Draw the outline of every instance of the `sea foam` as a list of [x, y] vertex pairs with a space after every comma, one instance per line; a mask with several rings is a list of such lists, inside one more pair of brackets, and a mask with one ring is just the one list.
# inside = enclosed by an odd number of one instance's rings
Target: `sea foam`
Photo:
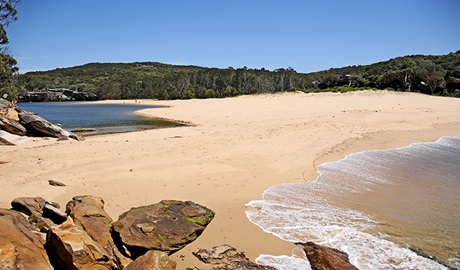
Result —
[[[378, 216], [379, 212], [394, 214], [398, 219], [401, 213], [392, 208], [394, 203], [409, 204], [400, 207], [402, 211], [413, 211], [413, 216], [407, 214], [407, 219], [417, 219], [421, 208], [429, 214], [421, 213], [422, 218], [421, 222], [430, 221], [430, 215], [434, 215], [437, 223], [433, 225], [435, 232], [440, 234], [455, 227], [455, 213], [443, 213], [443, 207], [458, 209], [457, 193], [444, 195], [460, 186], [457, 169], [460, 169], [460, 137], [443, 137], [435, 143], [421, 143], [398, 149], [369, 151], [353, 154], [339, 161], [322, 164], [318, 169], [320, 175], [316, 181], [301, 183], [288, 184], [272, 187], [264, 192], [263, 200], [248, 202], [246, 214], [249, 220], [267, 232], [287, 241], [294, 242], [304, 242], [311, 241], [341, 250], [349, 254], [350, 262], [360, 269], [448, 269], [444, 265], [411, 250], [411, 244], [402, 242], [396, 243], [391, 241], [385, 229], [399, 225]], [[309, 264], [307, 260], [298, 256], [278, 256], [262, 255], [257, 259], [258, 263], [274, 266], [279, 269], [309, 269]], [[451, 267], [456, 267], [459, 260], [455, 253], [443, 262]], [[390, 209], [377, 205], [374, 209], [381, 208], [377, 215], [372, 215], [373, 204], [387, 202]], [[416, 199], [408, 195], [406, 199], [396, 192], [414, 192]], [[460, 241], [457, 232], [452, 232], [454, 247]], [[445, 186], [443, 190], [431, 193], [432, 185], [439, 187]], [[417, 198], [431, 195], [443, 198]], [[368, 206], [366, 201], [360, 201], [367, 196], [370, 200]], [[443, 217], [447, 220], [447, 224], [442, 224]], [[366, 212], [358, 210], [360, 205]], [[407, 179], [416, 174], [415, 179]], [[440, 200], [439, 204], [430, 201]], [[401, 222], [406, 222], [403, 215]], [[432, 206], [436, 211], [430, 212]], [[425, 204], [420, 207], [418, 203]], [[353, 201], [355, 197], [360, 199]]]

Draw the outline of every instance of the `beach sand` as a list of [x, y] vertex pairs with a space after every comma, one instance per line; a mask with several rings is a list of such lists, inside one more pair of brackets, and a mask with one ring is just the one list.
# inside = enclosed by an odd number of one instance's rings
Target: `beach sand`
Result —
[[[105, 201], [105, 208], [115, 221], [119, 215], [133, 207], [156, 203], [164, 199], [190, 200], [213, 209], [217, 216], [197, 240], [172, 256], [178, 263], [177, 269], [196, 266], [201, 269], [208, 269], [190, 253], [200, 248], [209, 248], [226, 243], [244, 252], [253, 261], [259, 254], [290, 255], [293, 245], [266, 233], [248, 221], [245, 215], [245, 203], [262, 198], [262, 193], [271, 186], [285, 183], [314, 180], [317, 176], [316, 167], [324, 162], [338, 160], [351, 153], [367, 150], [395, 148], [418, 142], [433, 141], [442, 136], [460, 135], [460, 99], [429, 96], [420, 94], [382, 91], [361, 91], [345, 93], [322, 93], [316, 94], [290, 93], [259, 95], [222, 99], [163, 101], [144, 100], [104, 101], [109, 102], [166, 105], [170, 108], [143, 109], [138, 114], [190, 122], [191, 126], [87, 137], [84, 142], [37, 138], [18, 146], [4, 146], [0, 148], [0, 166], [1, 174], [0, 207], [8, 208], [15, 197], [38, 196], [60, 203], [62, 208], [75, 195], [89, 194], [102, 197]], [[48, 184], [50, 179], [66, 183], [66, 187], [55, 187]]]

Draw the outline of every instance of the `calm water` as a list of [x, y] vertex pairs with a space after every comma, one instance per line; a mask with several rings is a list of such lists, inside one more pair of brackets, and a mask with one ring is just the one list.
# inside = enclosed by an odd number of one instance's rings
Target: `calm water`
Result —
[[[320, 175], [316, 181], [283, 185], [270, 188], [264, 193], [263, 200], [248, 203], [247, 217], [263, 229], [287, 241], [300, 242], [312, 241], [346, 251], [350, 256], [350, 261], [360, 269], [437, 269], [460, 269], [460, 137], [444, 137], [433, 143], [420, 143], [397, 149], [363, 152], [350, 155], [343, 160], [323, 164], [318, 168]], [[308, 261], [299, 257], [261, 255], [257, 261], [283, 269], [310, 269]]]
[[74, 102], [35, 102], [31, 103], [18, 103], [18, 106], [26, 111], [33, 112], [54, 124], [61, 124], [61, 127], [69, 131], [74, 128], [94, 128], [98, 131], [84, 133], [84, 135], [88, 135], [106, 133], [125, 132], [143, 129], [169, 127], [178, 126], [179, 124], [172, 122], [144, 117], [134, 114], [134, 111], [149, 108], [158, 108], [162, 106], [153, 106], [126, 104], [101, 104]]

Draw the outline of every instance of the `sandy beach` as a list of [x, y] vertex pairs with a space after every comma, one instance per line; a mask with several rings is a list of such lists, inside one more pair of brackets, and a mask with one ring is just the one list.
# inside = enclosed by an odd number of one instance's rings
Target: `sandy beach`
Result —
[[[167, 108], [143, 109], [139, 114], [188, 122], [191, 126], [87, 137], [83, 142], [36, 138], [17, 146], [2, 146], [0, 161], [1, 176], [0, 207], [9, 208], [13, 198], [28, 196], [40, 196], [64, 206], [75, 195], [89, 194], [102, 197], [105, 201], [105, 208], [115, 221], [119, 215], [133, 207], [156, 203], [163, 199], [190, 200], [210, 208], [216, 212], [216, 217], [197, 240], [172, 256], [178, 263], [177, 270], [195, 266], [206, 269], [191, 253], [199, 248], [209, 248], [226, 243], [244, 252], [253, 261], [259, 254], [290, 255], [293, 245], [266, 233], [246, 219], [245, 203], [261, 199], [263, 191], [272, 186], [290, 182], [313, 181], [317, 176], [316, 167], [324, 162], [338, 160], [351, 153], [367, 150], [401, 147], [412, 143], [433, 141], [442, 136], [460, 135], [460, 99], [430, 96], [413, 93], [378, 91], [360, 91], [345, 93], [325, 93], [315, 94], [291, 93], [259, 95], [221, 99], [160, 101], [149, 100], [109, 101], [102, 102], [135, 103], [170, 106]], [[47, 184], [50, 179], [66, 183], [66, 187], [57, 187]]]

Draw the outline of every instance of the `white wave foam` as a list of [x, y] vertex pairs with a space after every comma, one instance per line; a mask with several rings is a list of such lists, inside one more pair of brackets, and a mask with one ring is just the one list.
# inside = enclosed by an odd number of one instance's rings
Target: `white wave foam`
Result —
[[[349, 254], [350, 262], [360, 269], [447, 269], [446, 267], [430, 259], [420, 256], [408, 249], [369, 233], [377, 224], [372, 218], [360, 212], [331, 205], [327, 200], [335, 194], [344, 194], [371, 191], [374, 185], [385, 184], [394, 184], [388, 180], [387, 173], [379, 162], [383, 156], [397, 166], [407, 166], [403, 163], [415, 154], [421, 162], [435, 162], [430, 155], [430, 151], [440, 151], [450, 155], [457, 153], [460, 148], [460, 137], [442, 137], [435, 143], [421, 143], [398, 149], [363, 152], [349, 155], [343, 160], [323, 164], [318, 168], [320, 175], [316, 181], [303, 183], [288, 184], [272, 187], [264, 192], [263, 200], [248, 202], [246, 214], [249, 220], [260, 227], [265, 231], [287, 241], [294, 242], [304, 242], [311, 241], [341, 250]], [[257, 259], [258, 263], [274, 266], [279, 269], [310, 269], [307, 259], [294, 256], [278, 256], [262, 255]], [[453, 265], [460, 262], [455, 257], [448, 261]], [[410, 164], [416, 169], [418, 164]]]

